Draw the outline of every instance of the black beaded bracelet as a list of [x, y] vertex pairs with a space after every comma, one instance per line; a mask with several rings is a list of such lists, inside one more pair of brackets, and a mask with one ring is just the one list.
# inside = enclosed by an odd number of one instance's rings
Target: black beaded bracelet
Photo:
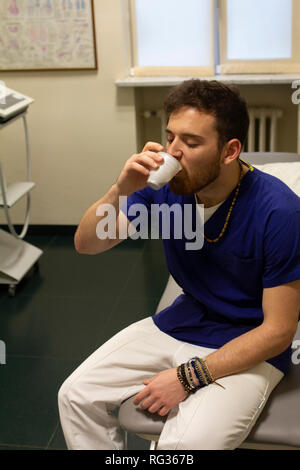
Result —
[[188, 395], [192, 393], [193, 393], [193, 390], [190, 386], [185, 380], [183, 377], [181, 370], [181, 366], [180, 364], [177, 368], [177, 376], [184, 389]]
[[[177, 368], [177, 376], [184, 389], [188, 395], [195, 392], [201, 388], [214, 382], [214, 379], [207, 366], [204, 359], [201, 359], [197, 357], [194, 357], [186, 363], [181, 364]], [[193, 377], [192, 370], [193, 369], [196, 378], [198, 383], [196, 383]]]

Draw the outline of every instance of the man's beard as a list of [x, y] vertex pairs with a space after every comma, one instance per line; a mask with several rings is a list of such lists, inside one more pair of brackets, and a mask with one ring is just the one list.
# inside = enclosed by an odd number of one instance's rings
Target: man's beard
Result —
[[210, 166], [200, 170], [198, 170], [191, 175], [188, 174], [184, 168], [177, 177], [176, 175], [169, 183], [169, 187], [174, 194], [181, 195], [185, 195], [194, 194], [202, 190], [209, 185], [215, 181], [218, 177], [220, 173], [221, 168], [221, 164], [220, 155], [218, 157], [215, 161], [210, 164]]

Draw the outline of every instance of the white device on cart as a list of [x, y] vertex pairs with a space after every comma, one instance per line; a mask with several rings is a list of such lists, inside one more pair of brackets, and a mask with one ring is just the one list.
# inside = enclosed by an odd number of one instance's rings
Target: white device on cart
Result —
[[28, 107], [28, 106], [34, 102], [33, 99], [14, 90], [7, 88], [4, 83], [0, 83], [0, 123], [8, 120], [20, 113], [24, 112]]

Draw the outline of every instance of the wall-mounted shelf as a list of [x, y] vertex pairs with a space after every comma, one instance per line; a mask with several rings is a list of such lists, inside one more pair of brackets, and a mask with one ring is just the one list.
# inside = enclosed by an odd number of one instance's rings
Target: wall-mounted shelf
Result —
[[210, 77], [192, 77], [188, 76], [184, 77], [168, 76], [152, 76], [142, 77], [128, 76], [116, 80], [115, 83], [117, 87], [167, 87], [179, 85], [183, 81], [192, 78], [198, 78], [204, 80], [217, 80], [225, 83], [239, 85], [265, 85], [280, 84], [291, 85], [294, 81], [299, 80], [299, 74], [225, 74], [218, 74]]

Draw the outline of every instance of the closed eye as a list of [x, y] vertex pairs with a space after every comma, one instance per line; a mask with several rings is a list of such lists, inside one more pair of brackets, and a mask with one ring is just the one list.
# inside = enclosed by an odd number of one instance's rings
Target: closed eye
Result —
[[[190, 148], [195, 148], [199, 147], [203, 142], [204, 144], [204, 137], [187, 133], [183, 133], [180, 137], [183, 143], [189, 147]], [[174, 134], [168, 129], [166, 129], [167, 143], [170, 144], [174, 141]], [[192, 142], [189, 142], [189, 138], [190, 140], [192, 137]]]
[[201, 144], [196, 143], [198, 144], [192, 144], [186, 143], [186, 145], [190, 148], [195, 148], [199, 146]]

